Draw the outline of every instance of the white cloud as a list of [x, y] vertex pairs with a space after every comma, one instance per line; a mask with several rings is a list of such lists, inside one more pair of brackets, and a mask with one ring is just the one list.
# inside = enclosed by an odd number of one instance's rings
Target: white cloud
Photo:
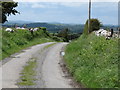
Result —
[[82, 5], [84, 3], [76, 2], [62, 2], [58, 4], [68, 7], [78, 7]]
[[[37, 3], [35, 2], [34, 2], [30, 4], [32, 8], [57, 8], [59, 4], [60, 5], [68, 7], [78, 7], [82, 5], [83, 4], [85, 3], [79, 3], [81, 2], [77, 3], [79, 2], [54, 2], [46, 3], [48, 2], [44, 3], [46, 2], [40, 2], [42, 3], [38, 2]], [[27, 4], [27, 3], [26, 2], [26, 4]]]
[[42, 4], [34, 3], [36, 4], [32, 4], [32, 8], [46, 8], [46, 6]]
[[33, 2], [32, 4], [31, 2], [31, 7], [34, 8], [56, 8], [58, 3], [54, 2], [56, 3], [52, 2], [48, 3], [46, 2], [47, 3], [44, 2], [39, 3], [41, 2], [39, 2], [35, 3], [37, 2]]
[[93, 3], [92, 4], [92, 8], [109, 8], [107, 7], [111, 8], [115, 8], [118, 9], [118, 3], [114, 2], [105, 2], [97, 3], [99, 2], [95, 2]]
[[119, 2], [119, 0], [92, 0], [90, 1], [97, 2]]
[[[89, 0], [15, 0], [13, 1], [22, 2], [88, 2]], [[119, 2], [119, 0], [91, 0], [93, 2]]]

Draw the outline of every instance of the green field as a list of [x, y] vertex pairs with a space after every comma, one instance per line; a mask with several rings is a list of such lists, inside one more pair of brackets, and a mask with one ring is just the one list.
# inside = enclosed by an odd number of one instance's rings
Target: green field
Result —
[[98, 37], [93, 34], [90, 34], [90, 35], [86, 37], [83, 35], [77, 40], [70, 43], [66, 48], [66, 54], [64, 58], [65, 58], [65, 61], [70, 72], [76, 81], [83, 85], [86, 88], [118, 88], [119, 81], [118, 80], [118, 39], [114, 39], [114, 38], [110, 40], [106, 40], [105, 37]]
[[0, 55], [1, 56], [2, 56], [0, 60], [5, 58], [11, 55], [12, 54], [13, 54], [20, 51], [21, 50], [34, 45], [43, 43], [48, 42], [55, 41], [51, 38], [53, 37], [49, 35], [50, 34], [45, 31], [41, 29], [37, 31], [36, 30], [33, 34], [33, 36], [30, 31], [26, 30], [17, 30], [13, 29], [16, 31], [12, 32], [7, 32], [4, 30], [0, 30], [0, 33], [2, 33], [2, 36], [0, 36], [0, 40], [2, 40], [0, 42], [2, 42], [1, 45], [2, 45], [1, 49], [2, 51], [2, 55]]

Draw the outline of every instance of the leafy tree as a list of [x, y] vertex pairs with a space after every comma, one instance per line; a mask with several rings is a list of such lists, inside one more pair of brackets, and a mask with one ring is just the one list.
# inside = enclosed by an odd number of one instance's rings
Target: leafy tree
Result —
[[25, 24], [22, 26], [25, 28], [28, 26]]
[[47, 36], [50, 36], [48, 32], [46, 27], [40, 27]]
[[69, 30], [70, 29], [66, 28], [58, 33], [58, 37], [63, 37], [65, 42], [66, 42], [70, 41], [68, 39]]
[[[90, 28], [89, 33], [93, 32], [91, 31], [99, 30], [101, 26], [101, 22], [97, 19], [90, 19]], [[84, 27], [84, 31], [83, 32], [84, 34], [88, 34], [88, 21], [87, 19], [85, 26]]]
[[18, 13], [20, 13], [14, 8], [18, 6], [18, 3], [16, 2], [6, 2], [0, 1], [0, 12], [2, 15], [0, 15], [1, 16], [2, 16], [2, 21], [1, 19], [0, 23], [5, 23], [3, 22], [7, 21], [7, 16], [10, 16], [11, 14], [16, 15]]

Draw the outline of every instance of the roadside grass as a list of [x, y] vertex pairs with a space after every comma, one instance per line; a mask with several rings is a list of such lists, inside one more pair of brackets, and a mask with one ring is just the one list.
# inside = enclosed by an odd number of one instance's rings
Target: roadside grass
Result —
[[74, 79], [85, 87], [88, 88], [118, 88], [120, 81], [118, 81], [118, 39], [105, 40], [105, 38], [103, 37], [98, 37], [93, 34], [92, 34], [87, 37], [86, 37], [83, 35], [77, 40], [70, 43], [66, 48], [66, 54], [64, 58], [68, 68], [71, 74], [73, 75]]
[[17, 84], [22, 86], [26, 86], [35, 85], [34, 81], [37, 79], [35, 77], [36, 73], [35, 68], [37, 67], [37, 63], [35, 58], [31, 58], [30, 61], [28, 61], [26, 66], [24, 67], [23, 68], [21, 75], [20, 80]]
[[2, 46], [0, 47], [2, 51], [2, 55], [0, 55], [1, 56], [0, 59], [1, 60], [7, 57], [8, 57], [13, 54], [20, 51], [21, 50], [34, 45], [43, 43], [48, 42], [52, 42], [54, 41], [51, 36], [47, 36], [50, 34], [48, 32], [47, 34], [43, 31], [45, 30], [39, 29], [41, 30], [36, 31], [32, 34], [34, 34], [33, 36], [29, 31], [25, 30], [14, 30], [16, 31], [12, 33], [4, 31], [5, 30], [0, 30], [0, 33], [2, 33], [2, 37], [1, 35], [0, 40], [1, 40], [0, 43], [2, 43]]
[[51, 44], [50, 44], [44, 47], [44, 49], [48, 48], [56, 44], [57, 43], [53, 43]]

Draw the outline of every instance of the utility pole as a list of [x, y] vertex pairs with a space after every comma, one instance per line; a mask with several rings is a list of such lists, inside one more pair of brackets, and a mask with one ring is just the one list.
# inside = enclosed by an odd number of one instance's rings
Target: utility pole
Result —
[[89, 5], [88, 16], [89, 16], [88, 23], [88, 34], [90, 31], [90, 25], [91, 13], [91, 0], [89, 0]]

